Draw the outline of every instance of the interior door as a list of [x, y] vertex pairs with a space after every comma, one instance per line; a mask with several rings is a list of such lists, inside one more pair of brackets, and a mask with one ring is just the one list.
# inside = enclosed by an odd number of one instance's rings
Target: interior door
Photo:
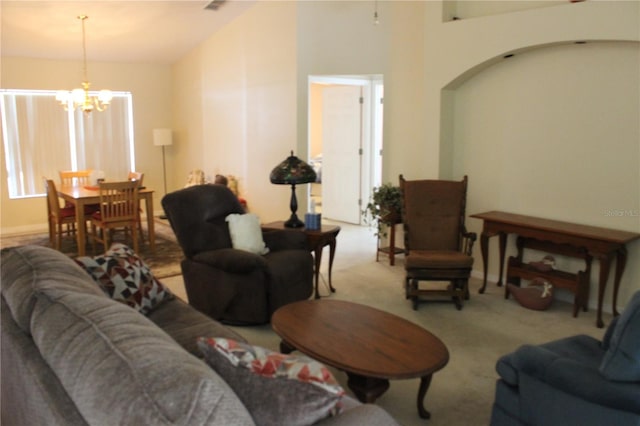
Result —
[[330, 85], [323, 90], [322, 103], [322, 147], [323, 151], [322, 166], [322, 214], [324, 218], [350, 223], [359, 224], [361, 215], [360, 210], [361, 189], [362, 107], [362, 88], [358, 86]]

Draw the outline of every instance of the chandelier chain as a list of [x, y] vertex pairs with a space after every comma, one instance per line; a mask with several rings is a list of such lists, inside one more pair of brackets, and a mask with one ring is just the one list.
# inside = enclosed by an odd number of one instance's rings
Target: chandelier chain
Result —
[[87, 63], [86, 44], [85, 21], [89, 17], [85, 15], [80, 15], [79, 14], [78, 19], [80, 19], [82, 23], [82, 29], [83, 51], [83, 77], [85, 82], [88, 82], [87, 71]]
[[78, 88], [71, 91], [62, 90], [57, 92], [56, 98], [65, 110], [80, 108], [88, 116], [94, 109], [98, 111], [103, 111], [107, 109], [113, 97], [112, 91], [106, 90], [100, 90], [97, 95], [92, 95], [89, 90], [90, 84], [88, 77], [87, 62], [86, 35], [85, 22], [89, 17], [86, 15], [78, 15], [77, 19], [81, 20], [82, 30], [83, 66], [82, 72], [84, 81], [81, 84], [82, 88]]

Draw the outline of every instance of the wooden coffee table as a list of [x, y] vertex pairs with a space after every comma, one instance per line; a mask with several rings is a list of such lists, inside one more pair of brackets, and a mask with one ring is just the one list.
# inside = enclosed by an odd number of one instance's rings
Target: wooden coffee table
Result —
[[428, 331], [398, 316], [360, 304], [336, 300], [323, 299], [301, 301], [283, 306], [274, 313], [271, 320], [272, 328], [282, 339], [280, 348], [283, 353], [288, 353], [296, 349], [319, 361], [343, 371], [348, 375], [348, 386], [360, 401], [372, 403], [389, 388], [389, 379], [421, 378], [417, 400], [418, 411], [421, 418], [430, 418], [430, 414], [424, 407], [424, 399], [432, 378], [432, 374], [445, 366], [449, 359], [448, 350], [441, 340]]

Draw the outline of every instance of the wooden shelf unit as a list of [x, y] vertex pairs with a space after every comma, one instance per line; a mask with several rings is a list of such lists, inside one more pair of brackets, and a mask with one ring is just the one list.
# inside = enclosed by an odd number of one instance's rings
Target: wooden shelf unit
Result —
[[[574, 293], [573, 317], [577, 317], [580, 306], [586, 313], [588, 306], [590, 283], [591, 257], [585, 249], [569, 245], [558, 244], [547, 241], [542, 241], [529, 238], [517, 237], [516, 244], [518, 251], [516, 256], [511, 256], [508, 260], [506, 282], [520, 286], [521, 279], [530, 280], [537, 278], [542, 278], [556, 287], [566, 289]], [[524, 249], [532, 249], [565, 256], [579, 258], [585, 261], [585, 271], [570, 272], [556, 269], [548, 271], [542, 271], [527, 263], [523, 263], [523, 257]], [[505, 286], [505, 298], [509, 297], [508, 286]]]

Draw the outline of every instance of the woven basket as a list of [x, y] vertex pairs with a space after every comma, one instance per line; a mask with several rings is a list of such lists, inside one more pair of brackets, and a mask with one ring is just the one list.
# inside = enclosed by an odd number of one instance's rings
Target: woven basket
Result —
[[553, 301], [553, 286], [547, 281], [541, 278], [535, 278], [525, 287], [520, 287], [510, 283], [507, 284], [509, 291], [520, 305], [526, 308], [534, 310], [547, 310]]

